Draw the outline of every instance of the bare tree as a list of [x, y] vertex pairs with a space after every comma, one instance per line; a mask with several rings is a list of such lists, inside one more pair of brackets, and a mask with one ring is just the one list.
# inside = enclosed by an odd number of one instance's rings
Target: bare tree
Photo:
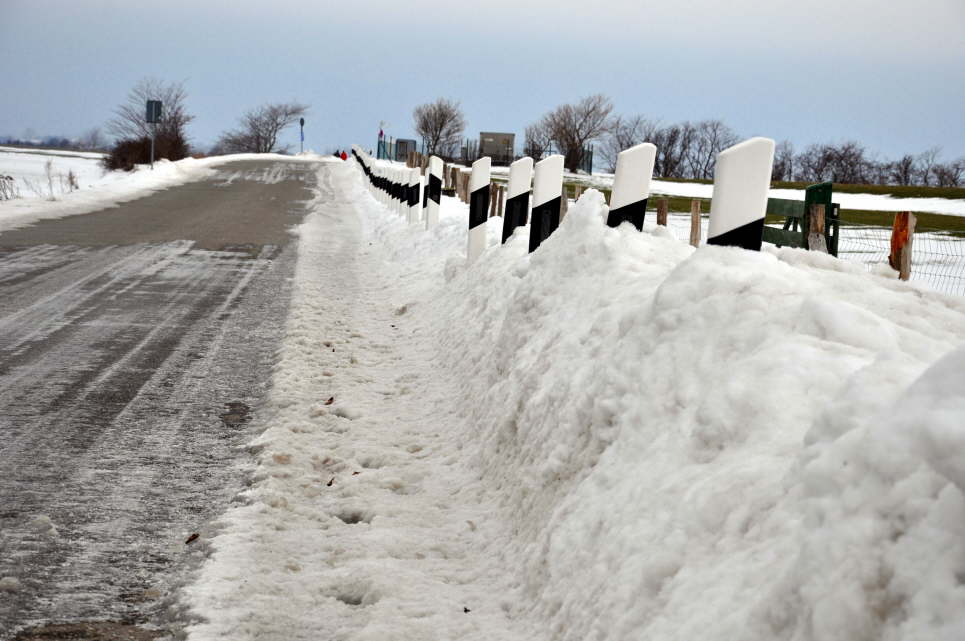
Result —
[[131, 89], [125, 101], [114, 110], [114, 116], [107, 124], [108, 132], [118, 139], [132, 140], [151, 137], [152, 133], [151, 125], [146, 122], [146, 101], [159, 99], [162, 103], [162, 113], [161, 122], [157, 124], [157, 137], [166, 139], [171, 138], [187, 141], [186, 126], [195, 118], [186, 111], [187, 94], [182, 82], [167, 82], [154, 78], [144, 78]]
[[917, 177], [918, 184], [926, 186], [930, 185], [933, 172], [935, 167], [938, 163], [938, 159], [941, 154], [941, 146], [935, 146], [926, 150], [920, 154], [917, 159], [918, 165], [918, 173]]
[[689, 145], [683, 150], [689, 171], [689, 177], [700, 179], [712, 179], [713, 175], [717, 154], [738, 141], [738, 137], [734, 131], [720, 120], [707, 120], [696, 123], [693, 127]]
[[612, 125], [611, 115], [613, 106], [609, 98], [602, 94], [595, 94], [581, 99], [575, 103], [561, 105], [544, 115], [540, 122], [559, 151], [563, 154], [565, 167], [572, 172], [577, 171], [582, 163], [584, 150], [588, 144], [600, 138], [609, 132]]
[[85, 150], [100, 150], [106, 148], [107, 142], [99, 127], [94, 127], [81, 134], [78, 143], [81, 148]]
[[937, 186], [942, 187], [957, 187], [961, 185], [965, 174], [965, 158], [961, 158], [956, 161], [952, 161], [945, 163], [936, 164], [933, 169], [934, 174]]
[[550, 135], [543, 122], [539, 121], [526, 127], [524, 135], [524, 140], [523, 155], [531, 157], [534, 161], [538, 161], [552, 148], [552, 143]]
[[238, 128], [224, 133], [212, 149], [212, 153], [288, 153], [288, 146], [278, 147], [278, 136], [285, 129], [307, 113], [308, 106], [295, 102], [288, 103], [266, 103], [245, 113], [241, 118]]
[[777, 181], [788, 181], [793, 180], [794, 160], [794, 152], [792, 143], [787, 140], [783, 140], [775, 146], [774, 161], [772, 171], [772, 180]]
[[683, 177], [685, 170], [684, 160], [688, 155], [694, 136], [694, 127], [688, 121], [680, 124], [665, 126], [656, 131], [652, 142], [657, 146], [657, 154], [654, 171], [655, 175], [666, 177]]
[[610, 172], [615, 171], [619, 153], [638, 144], [652, 140], [659, 126], [657, 122], [649, 120], [640, 115], [628, 117], [622, 117], [618, 116], [613, 119], [610, 133], [603, 147], [603, 158]]
[[415, 131], [425, 140], [426, 150], [427, 155], [440, 155], [452, 158], [458, 148], [466, 123], [459, 103], [443, 98], [438, 98], [435, 102], [423, 104], [416, 107], [413, 112]]

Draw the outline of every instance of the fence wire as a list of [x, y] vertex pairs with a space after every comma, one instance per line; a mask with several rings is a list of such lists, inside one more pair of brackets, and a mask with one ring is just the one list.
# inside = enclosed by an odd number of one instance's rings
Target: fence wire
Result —
[[[932, 289], [945, 294], [965, 296], [965, 238], [958, 232], [917, 225], [912, 246], [912, 263], [911, 280], [927, 284]], [[892, 228], [857, 223], [842, 219], [838, 252], [838, 258], [863, 264], [869, 271], [881, 265], [888, 265]], [[671, 213], [667, 220], [678, 238], [686, 239], [689, 235], [690, 225], [690, 216]], [[702, 218], [702, 240], [707, 238], [707, 218], [705, 214]]]

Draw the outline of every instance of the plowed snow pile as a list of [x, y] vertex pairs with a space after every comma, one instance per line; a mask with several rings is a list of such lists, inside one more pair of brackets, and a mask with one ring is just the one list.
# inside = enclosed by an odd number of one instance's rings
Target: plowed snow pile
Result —
[[193, 639], [551, 639], [586, 640], [963, 639], [965, 626], [965, 300], [922, 291], [826, 256], [788, 249], [755, 253], [708, 246], [695, 251], [665, 229], [608, 229], [602, 195], [590, 189], [539, 251], [527, 255], [527, 229], [499, 247], [500, 218], [489, 221], [490, 247], [475, 265], [465, 266], [467, 206], [445, 198], [440, 227], [408, 226], [362, 190], [362, 174], [350, 164], [322, 168], [316, 212], [303, 224], [289, 337], [281, 354], [253, 486], [225, 518], [199, 579], [184, 595], [201, 621], [189, 630]]

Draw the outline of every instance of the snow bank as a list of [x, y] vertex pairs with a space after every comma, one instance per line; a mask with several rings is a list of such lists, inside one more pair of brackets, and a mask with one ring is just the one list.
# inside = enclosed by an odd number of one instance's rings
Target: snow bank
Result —
[[[961, 639], [965, 628], [965, 302], [866, 273], [862, 266], [791, 248], [755, 253], [720, 247], [690, 248], [665, 228], [639, 233], [628, 226], [607, 228], [602, 194], [591, 189], [571, 208], [558, 231], [530, 256], [525, 228], [499, 247], [500, 218], [487, 223], [489, 249], [468, 269], [465, 263], [467, 206], [445, 197], [439, 227], [408, 226], [361, 190], [361, 173], [347, 163], [319, 170], [333, 193], [303, 227], [292, 317], [274, 384], [268, 429], [258, 442], [259, 470], [244, 505], [226, 515], [213, 555], [187, 596], [206, 622], [193, 627], [189, 638], [626, 639], [792, 640]], [[333, 517], [348, 511], [365, 521], [348, 530]], [[331, 391], [342, 412], [324, 404]], [[458, 604], [472, 602], [471, 613], [459, 614]]]
[[434, 305], [425, 322], [437, 333], [446, 377], [463, 382], [460, 396], [466, 456], [500, 506], [506, 529], [488, 548], [508, 570], [518, 569], [512, 615], [529, 623], [533, 638], [574, 639], [846, 639], [961, 638], [965, 633], [965, 507], [960, 460], [965, 430], [965, 349], [952, 353], [915, 383], [927, 367], [965, 342], [965, 303], [866, 274], [860, 266], [789, 248], [760, 254], [719, 247], [690, 248], [663, 230], [643, 234], [605, 227], [602, 195], [590, 191], [572, 208], [558, 232], [536, 255], [525, 256], [525, 230], [506, 247], [490, 249], [470, 271], [461, 267], [462, 207], [444, 238], [427, 238], [387, 217], [376, 224], [398, 270], [427, 279], [424, 299]]
[[[153, 170], [147, 165], [137, 166], [133, 172], [116, 171], [104, 173], [99, 162], [100, 154], [56, 154], [39, 150], [35, 153], [0, 148], [0, 175], [9, 175], [15, 178], [22, 198], [0, 202], [0, 232], [24, 226], [40, 220], [86, 213], [144, 197], [154, 192], [213, 176], [215, 172], [214, 166], [241, 160], [284, 160], [290, 162], [316, 162], [325, 157], [305, 154], [295, 157], [276, 154], [239, 154], [198, 159], [188, 158], [174, 162], [158, 160]], [[51, 201], [31, 190], [24, 180], [32, 181], [47, 192], [45, 163], [52, 161], [55, 200]], [[62, 193], [59, 177], [73, 170], [78, 179], [79, 189], [69, 193]]]

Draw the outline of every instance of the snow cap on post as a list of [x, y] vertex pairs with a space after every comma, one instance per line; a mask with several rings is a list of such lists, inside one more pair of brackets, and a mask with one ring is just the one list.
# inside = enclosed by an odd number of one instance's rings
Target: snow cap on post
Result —
[[617, 228], [622, 222], [630, 221], [638, 230], [642, 230], [656, 155], [656, 146], [651, 143], [642, 143], [620, 152], [618, 156], [606, 225]]
[[486, 228], [485, 224], [488, 216], [490, 193], [490, 179], [491, 159], [487, 156], [473, 162], [469, 185], [470, 195], [469, 193], [470, 203], [468, 245], [467, 257], [470, 264], [475, 261], [485, 248], [486, 240]]
[[707, 244], [733, 246], [756, 251], [760, 251], [773, 161], [775, 143], [771, 138], [755, 137], [737, 144], [719, 153], [716, 162]]
[[421, 171], [417, 168], [413, 168], [408, 171], [407, 197], [408, 211], [408, 223], [414, 223], [419, 222], [421, 214], [420, 187], [421, 187]]
[[441, 199], [442, 181], [442, 177], [444, 166], [442, 159], [436, 156], [431, 156], [429, 161], [428, 170], [427, 196], [426, 207], [426, 230], [430, 229], [438, 224]]
[[510, 165], [509, 181], [506, 200], [502, 234], [502, 243], [506, 243], [517, 227], [526, 225], [528, 217], [529, 201], [529, 193], [531, 188], [533, 169], [533, 158], [525, 157], [517, 160]]
[[533, 252], [541, 243], [553, 233], [559, 225], [562, 190], [562, 177], [565, 158], [557, 153], [537, 162], [534, 169], [533, 206], [529, 242], [529, 251]]

